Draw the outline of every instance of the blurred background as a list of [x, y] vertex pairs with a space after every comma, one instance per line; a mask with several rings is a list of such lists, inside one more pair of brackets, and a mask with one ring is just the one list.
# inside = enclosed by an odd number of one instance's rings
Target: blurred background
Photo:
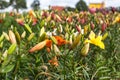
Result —
[[[62, 10], [63, 9], [74, 10], [74, 9], [82, 7], [85, 8], [85, 6], [88, 8], [93, 8], [98, 9], [105, 8], [110, 9], [108, 8], [114, 7], [119, 10], [120, 10], [120, 0], [0, 0], [0, 12], [5, 12], [14, 11], [12, 10], [21, 12], [26, 11], [28, 11], [32, 9], [43, 9], [41, 10], [45, 9], [49, 10], [47, 9], [58, 9]], [[80, 10], [79, 8], [78, 10]], [[82, 4], [79, 4], [80, 3]]]

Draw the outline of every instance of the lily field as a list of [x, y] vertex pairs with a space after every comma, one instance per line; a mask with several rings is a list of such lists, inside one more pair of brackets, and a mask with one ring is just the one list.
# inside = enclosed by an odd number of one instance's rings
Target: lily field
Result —
[[91, 11], [85, 11], [81, 12], [73, 11], [75, 12], [69, 11], [62, 11], [44, 10], [36, 11], [30, 10], [32, 11], [22, 13], [8, 12], [4, 13], [0, 13], [0, 79], [3, 80], [120, 80], [120, 12], [112, 10], [107, 11], [103, 10], [97, 12]]

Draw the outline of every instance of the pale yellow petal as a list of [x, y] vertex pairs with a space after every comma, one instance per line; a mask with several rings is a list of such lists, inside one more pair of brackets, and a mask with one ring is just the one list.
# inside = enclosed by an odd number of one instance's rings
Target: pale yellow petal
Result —
[[84, 43], [91, 43], [91, 41], [87, 39], [86, 39]]
[[95, 37], [95, 33], [92, 31], [91, 30], [89, 37], [90, 39], [94, 39]]

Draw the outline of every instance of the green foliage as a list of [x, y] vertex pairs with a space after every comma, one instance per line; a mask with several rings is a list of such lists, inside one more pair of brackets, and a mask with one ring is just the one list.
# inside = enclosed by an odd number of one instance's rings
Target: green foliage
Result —
[[79, 1], [76, 5], [76, 9], [79, 11], [87, 11], [88, 10], [88, 6], [86, 4], [83, 0], [79, 0]]
[[[116, 23], [116, 17], [119, 17], [120, 13], [117, 12], [113, 13], [111, 11], [105, 15], [99, 12], [94, 14], [90, 14], [89, 12], [84, 13], [74, 12], [69, 12], [62, 11], [64, 12], [50, 11], [52, 12], [46, 11], [34, 11], [30, 14], [31, 13], [24, 13], [19, 15], [15, 13], [12, 13], [13, 15], [10, 13], [0, 13], [0, 21], [1, 19], [0, 30], [0, 79], [3, 80], [26, 80], [24, 79], [33, 80], [116, 80], [120, 78], [120, 34], [120, 24], [118, 18]], [[105, 49], [102, 49], [95, 45], [91, 44], [89, 45], [91, 46], [85, 46], [85, 41], [88, 37], [89, 40], [89, 35], [92, 30], [95, 34], [95, 37], [100, 36], [104, 37], [103, 36], [107, 33], [108, 35], [103, 41], [105, 45]], [[46, 44], [42, 49], [35, 51], [31, 54], [29, 50], [35, 46], [36, 44], [40, 43], [46, 40], [51, 40], [52, 42], [51, 48]], [[5, 33], [9, 36], [8, 34], [10, 29], [15, 35], [15, 38], [17, 42], [16, 44], [11, 44], [9, 38], [10, 37], [6, 38]], [[106, 26], [104, 30], [103, 30], [102, 26], [103, 22], [108, 25]], [[56, 35], [63, 38], [58, 40], [55, 38], [55, 34]], [[91, 22], [93, 22], [94, 26], [94, 28], [90, 26]], [[86, 52], [86, 55], [81, 55], [81, 52]], [[39, 48], [44, 45], [41, 45], [35, 48]], [[62, 46], [58, 45], [58, 43], [63, 44]], [[63, 41], [67, 41], [66, 45]], [[20, 18], [20, 21], [15, 20]], [[22, 33], [27, 33], [25, 34]]]
[[13, 5], [14, 8], [18, 11], [20, 10], [18, 9], [26, 9], [27, 7], [26, 0], [10, 0], [9, 5]]
[[75, 11], [75, 8], [70, 7], [66, 7], [67, 10], [70, 11]]
[[0, 9], [4, 9], [8, 7], [9, 5], [9, 3], [7, 1], [3, 0], [1, 0], [0, 3]]
[[40, 8], [40, 4], [39, 0], [34, 0], [32, 4], [31, 3], [31, 7], [35, 10], [39, 10]]

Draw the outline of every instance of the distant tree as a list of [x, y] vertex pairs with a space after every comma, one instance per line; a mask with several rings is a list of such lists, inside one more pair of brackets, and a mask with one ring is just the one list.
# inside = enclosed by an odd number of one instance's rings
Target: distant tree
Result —
[[15, 10], [16, 8], [17, 12], [19, 12], [19, 9], [26, 9], [27, 8], [26, 1], [27, 0], [10, 0], [9, 5], [12, 5]]
[[66, 10], [71, 11], [75, 11], [75, 8], [70, 7], [66, 7]]
[[8, 7], [9, 5], [9, 3], [8, 2], [4, 0], [0, 0], [0, 9], [4, 9]]
[[82, 0], [78, 1], [78, 3], [76, 5], [76, 9], [79, 11], [87, 11], [88, 10], [88, 6], [86, 4], [83, 0]]
[[32, 4], [31, 5], [32, 9], [37, 10], [41, 9], [40, 8], [40, 4], [39, 0], [34, 0]]

